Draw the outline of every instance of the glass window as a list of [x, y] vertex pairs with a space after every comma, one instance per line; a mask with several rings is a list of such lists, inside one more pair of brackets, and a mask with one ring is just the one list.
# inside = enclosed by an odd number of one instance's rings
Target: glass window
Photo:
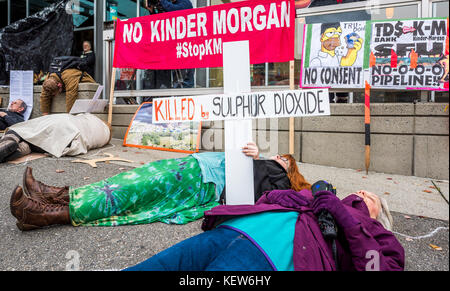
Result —
[[0, 29], [8, 25], [8, 5], [7, 0], [0, 0]]
[[266, 84], [266, 80], [265, 82], [266, 76], [266, 72], [265, 74], [266, 68], [266, 64], [264, 63], [262, 64], [255, 64], [250, 66], [250, 72], [251, 82], [251, 86], [265, 86]]
[[145, 8], [146, 0], [140, 0], [139, 3], [139, 16], [145, 16], [150, 15], [150, 12]]
[[443, 1], [441, 2], [434, 2], [432, 5], [432, 13], [433, 17], [449, 17], [449, 1]]
[[[376, 90], [372, 90], [370, 94], [370, 103], [410, 103], [416, 101], [421, 101], [421, 91], [392, 91]], [[354, 92], [353, 97], [353, 103], [364, 103], [365, 97], [365, 93], [360, 91], [358, 92]]]
[[10, 14], [11, 12], [10, 19], [10, 23], [17, 21], [26, 17], [26, 0], [13, 0], [15, 1], [10, 1]]
[[219, 68], [209, 68], [209, 87], [223, 87], [223, 68], [221, 67], [217, 67]]
[[411, 18], [418, 17], [418, 5], [404, 5], [406, 6], [401, 6], [378, 8], [377, 7], [373, 8], [369, 11], [365, 10], [360, 10], [343, 12], [335, 13], [328, 13], [323, 15], [305, 16], [306, 23], [325, 23], [341, 21], [354, 21], [375, 20], [396, 19], [407, 18]]
[[195, 87], [198, 88], [203, 88], [207, 87], [206, 78], [207, 80], [207, 69], [205, 68], [199, 68], [195, 69]]
[[388, 7], [384, 8], [374, 9], [371, 11], [372, 19], [373, 20], [399, 19], [410, 18], [414, 18], [419, 16], [418, 13], [418, 5], [407, 5], [405, 6]]
[[133, 0], [106, 0], [106, 19], [107, 21], [112, 20], [114, 20], [118, 18], [121, 19], [126, 19], [134, 17], [138, 16], [137, 15], [137, 5], [136, 0], [132, 1]]
[[83, 42], [85, 41], [89, 41], [91, 45], [92, 50], [95, 52], [94, 43], [94, 29], [88, 29], [84, 30], [74, 31], [74, 39], [73, 44], [72, 55], [77, 56], [81, 56], [81, 55], [83, 51]]
[[73, 19], [74, 27], [77, 28], [94, 26], [94, 17], [95, 19], [94, 10], [94, 0], [89, 1], [87, 0], [79, 0], [78, 2], [74, 1], [73, 14]]
[[326, 6], [331, 5], [335, 5], [340, 2], [341, 4], [365, 1], [366, 0], [343, 0], [339, 1], [333, 0], [298, 0], [296, 1], [295, 2], [295, 7], [298, 8], [309, 8]]

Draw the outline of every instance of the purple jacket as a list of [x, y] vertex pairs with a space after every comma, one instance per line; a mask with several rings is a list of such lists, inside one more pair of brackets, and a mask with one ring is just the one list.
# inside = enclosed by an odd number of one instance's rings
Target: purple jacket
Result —
[[[394, 235], [383, 227], [379, 222], [371, 218], [367, 207], [361, 198], [353, 194], [341, 200], [348, 210], [360, 223], [354, 227], [345, 229], [340, 228], [337, 244], [339, 266], [341, 271], [359, 271], [370, 270], [391, 271], [404, 269], [404, 250]], [[272, 211], [297, 211], [301, 214], [296, 223], [294, 241], [294, 270], [299, 271], [331, 271], [336, 269], [331, 249], [331, 244], [323, 239], [317, 220], [310, 207], [302, 207], [298, 209], [287, 208], [276, 204], [270, 204], [267, 198], [264, 194], [255, 205], [221, 205], [205, 212], [205, 218], [201, 228], [206, 231], [212, 229], [218, 224], [226, 220], [237, 216]], [[312, 193], [308, 190], [303, 190], [299, 193], [312, 201]]]

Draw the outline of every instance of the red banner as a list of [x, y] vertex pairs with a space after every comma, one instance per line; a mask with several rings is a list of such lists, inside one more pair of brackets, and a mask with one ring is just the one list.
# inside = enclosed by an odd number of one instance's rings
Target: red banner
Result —
[[253, 0], [240, 2], [158, 14], [133, 18], [123, 21], [118, 20], [116, 25], [115, 40], [114, 67], [121, 68], [152, 69], [169, 69], [219, 67], [223, 66], [222, 51], [222, 46], [224, 42], [249, 40], [251, 64], [270, 62], [285, 62], [294, 59], [295, 17], [294, 0]]

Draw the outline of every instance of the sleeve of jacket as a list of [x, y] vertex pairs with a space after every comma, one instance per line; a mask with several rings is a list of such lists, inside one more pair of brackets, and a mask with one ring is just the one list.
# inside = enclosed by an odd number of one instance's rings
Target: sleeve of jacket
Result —
[[18, 114], [7, 114], [4, 118], [5, 121], [8, 126], [8, 127], [20, 122], [23, 122], [24, 120], [25, 119]]
[[348, 242], [353, 264], [358, 271], [372, 270], [379, 271], [402, 271], [404, 268], [404, 250], [394, 235], [390, 232], [386, 230], [380, 225], [371, 226], [371, 233], [360, 222], [357, 225], [351, 228], [344, 229], [344, 234]]
[[192, 9], [193, 7], [191, 2], [189, 1], [191, 0], [178, 0], [174, 3], [173, 3], [169, 0], [161, 0], [160, 2], [163, 8], [168, 12], [187, 9]]

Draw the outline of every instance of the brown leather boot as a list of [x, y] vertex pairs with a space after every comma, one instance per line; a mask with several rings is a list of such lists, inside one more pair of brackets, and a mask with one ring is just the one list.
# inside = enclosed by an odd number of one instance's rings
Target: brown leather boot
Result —
[[7, 157], [14, 153], [17, 149], [18, 147], [18, 143], [15, 136], [9, 135], [4, 135], [6, 136], [1, 139], [0, 140], [0, 163], [5, 161]]
[[39, 181], [35, 180], [32, 174], [32, 168], [27, 167], [23, 175], [23, 190], [29, 197], [41, 202], [51, 204], [56, 204], [69, 205], [69, 186], [61, 187], [49, 186]]
[[17, 186], [14, 190], [10, 202], [10, 207], [12, 215], [17, 218], [17, 227], [22, 231], [26, 231], [57, 224], [69, 224], [71, 223], [69, 211], [69, 207], [65, 205], [51, 204], [47, 204], [28, 197], [24, 194], [21, 187]]

